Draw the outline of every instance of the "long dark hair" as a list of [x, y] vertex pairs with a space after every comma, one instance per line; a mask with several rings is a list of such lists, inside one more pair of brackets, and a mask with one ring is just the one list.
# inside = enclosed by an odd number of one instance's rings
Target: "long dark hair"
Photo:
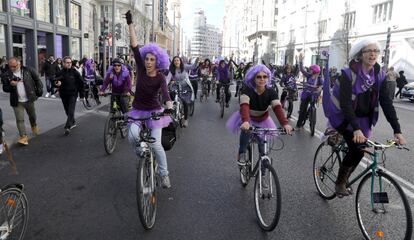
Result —
[[174, 76], [176, 72], [176, 67], [174, 63], [174, 61], [177, 57], [180, 61], [180, 69], [182, 73], [184, 70], [184, 65], [182, 60], [179, 56], [175, 56], [172, 60], [171, 64], [170, 62], [169, 70], [172, 74]]

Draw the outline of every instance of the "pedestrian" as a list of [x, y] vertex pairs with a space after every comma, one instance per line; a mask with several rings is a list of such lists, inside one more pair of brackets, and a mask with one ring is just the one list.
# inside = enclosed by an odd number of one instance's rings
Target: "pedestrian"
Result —
[[84, 96], [84, 85], [83, 80], [80, 74], [76, 69], [72, 67], [72, 62], [71, 57], [66, 56], [63, 60], [63, 70], [56, 75], [55, 86], [59, 88], [59, 92], [64, 108], [65, 112], [67, 116], [67, 120], [64, 129], [65, 129], [64, 134], [67, 135], [69, 134], [71, 129], [77, 126], [76, 125], [74, 114], [76, 105], [76, 101], [78, 96], [82, 99]]
[[53, 68], [54, 56], [52, 55], [50, 55], [48, 59], [44, 62], [43, 67], [43, 72], [45, 76], [45, 81], [47, 92], [45, 96], [47, 98], [52, 96], [53, 95], [54, 97], [54, 91], [53, 80], [55, 72], [55, 71]]
[[395, 96], [396, 98], [399, 94], [400, 96], [400, 100], [402, 97], [401, 92], [403, 87], [408, 83], [404, 74], [404, 71], [400, 70], [402, 71], [399, 71], [399, 76], [396, 81], [397, 85], [397, 86], [399, 89]]
[[16, 120], [16, 124], [19, 132], [19, 137], [18, 142], [22, 145], [28, 145], [28, 135], [27, 137], [24, 121], [24, 110], [27, 112], [31, 126], [32, 131], [35, 136], [39, 134], [40, 131], [36, 121], [35, 101], [43, 94], [43, 85], [37, 72], [33, 69], [29, 67], [21, 66], [21, 60], [16, 57], [13, 57], [8, 60], [9, 70], [4, 75], [2, 79], [4, 92], [10, 93], [10, 104], [13, 108]]
[[388, 91], [390, 99], [394, 99], [395, 92], [397, 84], [396, 85], [396, 80], [398, 77], [399, 76], [397, 72], [394, 71], [394, 67], [390, 67], [387, 73], [386, 74], [386, 78], [387, 88], [390, 90]]
[[4, 150], [3, 135], [3, 123], [2, 110], [0, 107], [0, 155], [2, 154]]

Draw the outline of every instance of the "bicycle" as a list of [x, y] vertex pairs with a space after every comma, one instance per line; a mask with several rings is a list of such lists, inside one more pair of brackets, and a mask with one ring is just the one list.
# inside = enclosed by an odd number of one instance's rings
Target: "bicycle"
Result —
[[297, 100], [297, 91], [294, 89], [290, 89], [292, 88], [285, 87], [286, 88], [283, 88], [282, 96], [285, 92], [286, 93], [286, 97], [284, 101], [283, 106], [285, 110], [287, 115], [287, 116], [285, 117], [290, 118], [293, 111], [293, 102]]
[[174, 123], [176, 127], [179, 126], [183, 129], [184, 119], [184, 112], [183, 101], [181, 98], [181, 94], [183, 94], [187, 93], [187, 91], [181, 89], [181, 85], [176, 82], [177, 83], [172, 84], [170, 90], [170, 92], [174, 94], [173, 105], [174, 113], [173, 111], [172, 118]]
[[243, 80], [241, 79], [237, 80], [236, 81], [236, 96], [238, 96], [238, 102], [240, 103], [241, 92], [243, 87]]
[[155, 159], [155, 154], [149, 143], [154, 143], [156, 139], [151, 136], [151, 129], [146, 126], [145, 121], [150, 119], [157, 120], [165, 114], [163, 113], [153, 113], [150, 117], [144, 118], [137, 118], [127, 117], [131, 120], [140, 122], [141, 129], [140, 134], [140, 139], [137, 145], [139, 148], [138, 164], [137, 171], [137, 178], [136, 182], [137, 186], [137, 201], [139, 217], [142, 225], [146, 230], [152, 229], [155, 225], [157, 209], [157, 194], [156, 187], [160, 185], [160, 180], [158, 174], [156, 174], [158, 170], [158, 165]]
[[[366, 144], [368, 148], [374, 148], [372, 152], [365, 149], [363, 151], [371, 157], [372, 163], [362, 172], [348, 182], [347, 187], [348, 189], [356, 182], [361, 179], [356, 192], [355, 206], [358, 224], [366, 240], [367, 239], [384, 239], [388, 238], [397, 239], [411, 239], [412, 233], [412, 216], [411, 209], [406, 196], [399, 184], [388, 174], [379, 165], [385, 166], [385, 150], [392, 147], [400, 149], [408, 149], [396, 144], [393, 140], [385, 144], [378, 143], [368, 140]], [[339, 167], [342, 163], [342, 158], [348, 150], [344, 139], [338, 143], [330, 142], [329, 138], [320, 144], [315, 154], [313, 165], [313, 177], [319, 195], [326, 200], [330, 200], [336, 198], [335, 189], [335, 183]], [[378, 162], [380, 158], [382, 161]]]
[[316, 123], [316, 109], [318, 104], [317, 100], [318, 98], [319, 97], [313, 94], [311, 95], [311, 99], [306, 108], [306, 116], [303, 122], [300, 126], [303, 126], [306, 122], [306, 120], [309, 120], [310, 135], [313, 136], [314, 136]]
[[[84, 94], [84, 98], [82, 101], [83, 104], [86, 110], [90, 110], [94, 108], [95, 106], [100, 104], [99, 98], [96, 98], [95, 97], [95, 93], [97, 97], [97, 89], [93, 89], [97, 87], [93, 85], [92, 82], [85, 82], [84, 87], [85, 85]], [[95, 101], [90, 101], [93, 99]]]
[[[243, 155], [244, 157], [245, 165], [239, 167], [240, 173], [240, 180], [243, 187], [247, 186], [251, 178], [255, 177], [254, 194], [255, 210], [259, 225], [264, 231], [272, 231], [277, 225], [280, 217], [281, 209], [281, 192], [278, 177], [275, 170], [272, 165], [272, 159], [269, 155], [271, 148], [269, 148], [268, 138], [277, 134], [284, 135], [286, 134], [285, 130], [281, 128], [274, 129], [268, 128], [251, 127], [249, 131], [251, 133], [247, 149], [247, 153]], [[255, 165], [253, 161], [254, 157], [254, 145], [259, 143], [259, 141], [262, 141], [264, 145], [264, 153], [258, 156]], [[268, 201], [270, 205], [266, 206], [266, 201]], [[275, 202], [271, 202], [272, 199]]]
[[208, 87], [209, 81], [211, 84], [211, 78], [207, 77], [203, 77], [202, 80], [202, 86], [201, 91], [200, 102], [203, 102], [203, 97], [204, 99], [204, 101], [207, 102], [208, 100], [209, 93], [208, 91]]
[[224, 111], [226, 103], [226, 87], [232, 85], [232, 83], [225, 84], [223, 83], [217, 83], [221, 85], [220, 89], [219, 98], [220, 112], [220, 116], [222, 119], [224, 115]]
[[119, 131], [122, 139], [126, 138], [127, 134], [127, 123], [124, 118], [122, 113], [121, 108], [116, 98], [118, 97], [124, 97], [128, 95], [122, 94], [107, 93], [102, 96], [111, 96], [111, 102], [109, 114], [105, 122], [104, 133], [104, 147], [107, 154], [109, 155], [113, 153], [116, 147], [117, 141], [117, 134], [119, 129]]
[[10, 184], [1, 188], [0, 189], [0, 230], [0, 240], [14, 239], [23, 240], [27, 227], [29, 216], [28, 200], [24, 192], [24, 188], [23, 184]]

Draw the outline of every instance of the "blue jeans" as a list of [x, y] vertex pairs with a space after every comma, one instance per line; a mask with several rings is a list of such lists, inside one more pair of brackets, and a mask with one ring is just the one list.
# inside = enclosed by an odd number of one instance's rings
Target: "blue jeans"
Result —
[[[245, 131], [242, 130], [240, 134], [239, 147], [239, 154], [244, 153], [245, 153], [248, 145], [249, 144], [250, 134], [249, 132]], [[260, 156], [264, 154], [264, 144], [263, 140], [257, 137], [258, 144]]]
[[[161, 143], [161, 140], [162, 128], [154, 128], [156, 129], [151, 129], [151, 136], [156, 140], [154, 143], [150, 143], [150, 145], [154, 151], [155, 152], [155, 156], [158, 163], [159, 168], [159, 172], [162, 177], [164, 176], [168, 176], [169, 175], [166, 155], [163, 147]], [[128, 136], [129, 141], [132, 145], [137, 155], [139, 154], [139, 150], [140, 146], [139, 147], [140, 133], [141, 129], [139, 125], [134, 123], [133, 123], [129, 125]]]

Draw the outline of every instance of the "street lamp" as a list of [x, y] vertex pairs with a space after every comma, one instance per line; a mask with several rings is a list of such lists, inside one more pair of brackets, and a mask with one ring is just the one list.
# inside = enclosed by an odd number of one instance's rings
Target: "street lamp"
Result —
[[150, 41], [153, 42], [155, 41], [154, 34], [154, 18], [155, 14], [154, 7], [154, 0], [152, 0], [152, 3], [146, 3], [145, 6], [151, 6], [152, 8], [152, 19], [151, 32], [151, 36]]

